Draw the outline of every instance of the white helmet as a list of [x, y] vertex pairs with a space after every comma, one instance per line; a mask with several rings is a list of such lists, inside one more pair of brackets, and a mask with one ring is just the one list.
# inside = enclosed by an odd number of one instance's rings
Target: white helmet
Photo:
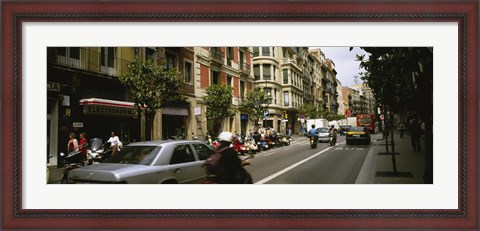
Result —
[[233, 134], [230, 132], [223, 132], [219, 134], [218, 139], [220, 141], [232, 142], [233, 140]]

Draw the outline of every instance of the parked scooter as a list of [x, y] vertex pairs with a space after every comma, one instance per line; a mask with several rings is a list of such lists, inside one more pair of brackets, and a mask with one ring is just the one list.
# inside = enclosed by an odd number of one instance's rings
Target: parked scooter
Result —
[[282, 136], [280, 140], [280, 141], [282, 144], [283, 145], [290, 145], [291, 141], [291, 137], [289, 136]]
[[270, 149], [269, 148], [269, 146], [266, 139], [264, 137], [260, 137], [260, 138], [257, 144], [259, 148], [259, 149], [264, 150]]
[[234, 151], [241, 154], [242, 155], [246, 155], [244, 154], [248, 151], [244, 143], [240, 141], [241, 140], [236, 137], [235, 136], [233, 143], [233, 147]]
[[[63, 152], [59, 154], [61, 157], [65, 157], [62, 162], [63, 162], [64, 169], [63, 171], [61, 183], [65, 184], [69, 183], [69, 178], [68, 176], [70, 171], [77, 168], [85, 166], [85, 158], [82, 154], [81, 151], [73, 151], [66, 155]], [[89, 143], [85, 143], [81, 146], [83, 147], [87, 147]]]

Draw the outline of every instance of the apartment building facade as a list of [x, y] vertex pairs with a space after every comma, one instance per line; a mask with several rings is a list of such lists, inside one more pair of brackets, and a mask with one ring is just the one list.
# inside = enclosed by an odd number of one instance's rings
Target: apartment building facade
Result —
[[[247, 135], [259, 126], [270, 127], [284, 134], [290, 127], [294, 132], [300, 128], [298, 108], [305, 103], [312, 103], [327, 111], [338, 111], [336, 86], [338, 86], [333, 62], [311, 52], [305, 47], [48, 47], [47, 52], [47, 110], [48, 144], [47, 155], [54, 156], [50, 164], [56, 166], [58, 152], [65, 151], [69, 132], [86, 132], [88, 139], [96, 137], [108, 139], [110, 132], [114, 130], [124, 143], [145, 140], [152, 135], [154, 140], [173, 138], [180, 136], [191, 138], [193, 134], [203, 139], [207, 133], [214, 131], [214, 122], [206, 118], [207, 107], [202, 100], [207, 87], [216, 84], [225, 84], [233, 87], [232, 104], [235, 114], [223, 121], [221, 129]], [[132, 94], [119, 82], [119, 77], [127, 72], [127, 65], [133, 61], [135, 57], [152, 58], [158, 63], [164, 61], [165, 68], [176, 68], [182, 73], [183, 83], [179, 91], [184, 102], [164, 108], [158, 111], [154, 120], [153, 135], [145, 127], [145, 119], [136, 115], [133, 109], [134, 104]], [[259, 87], [272, 97], [264, 121], [251, 121], [248, 114], [241, 105], [247, 93], [254, 87]]]

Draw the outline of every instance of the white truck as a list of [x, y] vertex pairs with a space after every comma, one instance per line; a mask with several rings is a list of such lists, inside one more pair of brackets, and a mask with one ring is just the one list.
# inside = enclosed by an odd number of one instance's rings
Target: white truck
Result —
[[352, 126], [353, 127], [357, 127], [357, 118], [355, 117], [348, 117], [347, 120], [347, 124]]
[[314, 124], [315, 126], [315, 128], [326, 127], [328, 127], [328, 121], [326, 119], [322, 118], [317, 118], [319, 119], [307, 119], [306, 122], [307, 126], [307, 130], [308, 132], [311, 128], [311, 125]]

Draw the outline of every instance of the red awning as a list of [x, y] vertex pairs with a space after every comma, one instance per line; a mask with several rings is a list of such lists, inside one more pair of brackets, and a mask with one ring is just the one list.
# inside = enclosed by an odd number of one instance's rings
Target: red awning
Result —
[[[132, 108], [136, 105], [132, 102], [129, 102], [113, 100], [104, 99], [96, 98], [90, 98], [88, 99], [81, 99], [79, 102], [80, 105], [98, 105], [115, 107]], [[142, 109], [146, 107], [141, 107]]]

